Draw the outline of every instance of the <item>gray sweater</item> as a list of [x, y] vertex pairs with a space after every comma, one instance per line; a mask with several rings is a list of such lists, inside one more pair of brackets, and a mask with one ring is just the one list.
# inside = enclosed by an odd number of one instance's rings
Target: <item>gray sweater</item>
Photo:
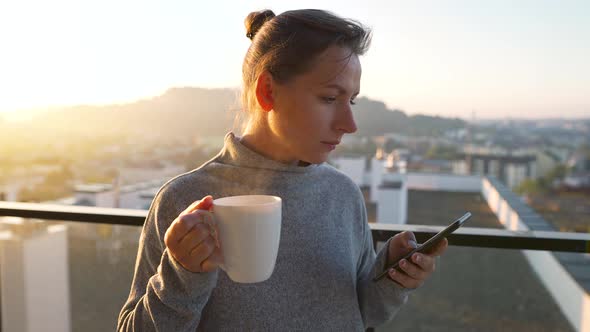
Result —
[[[121, 311], [118, 322], [118, 331], [265, 331], [269, 330], [362, 331], [368, 327], [375, 327], [391, 319], [407, 299], [407, 291], [387, 278], [375, 283], [370, 279], [384, 268], [386, 249], [376, 255], [372, 245], [372, 238], [362, 194], [358, 186], [342, 173], [326, 163], [304, 167], [287, 165], [268, 159], [246, 147], [230, 132], [225, 139], [225, 145], [218, 155], [197, 169], [174, 178], [162, 187], [153, 201], [141, 235], [134, 276], [129, 297]], [[283, 215], [279, 250], [275, 270], [269, 279], [261, 283], [243, 284], [234, 283], [222, 270], [208, 273], [194, 273], [184, 269], [167, 251], [163, 239], [168, 226], [187, 206], [209, 194], [215, 198], [248, 194], [267, 194], [282, 197]]]

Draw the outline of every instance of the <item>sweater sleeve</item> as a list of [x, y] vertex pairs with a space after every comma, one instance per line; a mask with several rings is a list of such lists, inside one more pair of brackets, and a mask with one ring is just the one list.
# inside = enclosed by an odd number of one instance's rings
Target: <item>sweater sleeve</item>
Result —
[[149, 212], [141, 234], [134, 276], [129, 296], [119, 315], [118, 322], [118, 331], [195, 331], [199, 323], [202, 312], [217, 282], [217, 271], [206, 273], [194, 273], [185, 269], [168, 253], [163, 240], [166, 229], [181, 211], [182, 207], [175, 207], [170, 200], [166, 200], [165, 190], [161, 190], [154, 200]]
[[376, 327], [385, 323], [393, 318], [399, 310], [406, 303], [409, 291], [388, 278], [384, 278], [376, 282], [371, 280], [385, 269], [387, 260], [387, 249], [391, 238], [379, 253], [375, 255], [371, 231], [367, 221], [366, 210], [363, 204], [362, 230], [363, 238], [363, 244], [361, 254], [358, 265], [357, 282], [357, 290], [359, 305], [365, 328]]

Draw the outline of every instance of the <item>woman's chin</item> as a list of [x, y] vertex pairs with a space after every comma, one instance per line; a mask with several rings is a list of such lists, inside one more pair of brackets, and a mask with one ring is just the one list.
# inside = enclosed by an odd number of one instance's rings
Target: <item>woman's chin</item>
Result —
[[323, 153], [321, 154], [309, 157], [304, 160], [301, 160], [301, 162], [305, 162], [311, 164], [320, 164], [326, 162], [328, 159], [329, 153]]

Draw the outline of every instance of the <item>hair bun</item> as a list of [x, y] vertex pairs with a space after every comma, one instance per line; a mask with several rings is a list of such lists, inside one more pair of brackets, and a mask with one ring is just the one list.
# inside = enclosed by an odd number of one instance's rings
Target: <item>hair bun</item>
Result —
[[247, 34], [245, 35], [252, 41], [254, 37], [259, 30], [266, 22], [270, 20], [276, 16], [271, 10], [263, 10], [261, 11], [251, 12], [246, 18], [244, 23], [245, 25]]

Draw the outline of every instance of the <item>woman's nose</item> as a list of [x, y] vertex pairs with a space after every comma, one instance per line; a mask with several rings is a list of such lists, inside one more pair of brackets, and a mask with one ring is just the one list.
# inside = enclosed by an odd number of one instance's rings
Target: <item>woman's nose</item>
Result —
[[349, 104], [343, 108], [338, 118], [337, 125], [337, 129], [342, 132], [350, 134], [356, 132], [358, 128], [355, 122], [352, 110]]

